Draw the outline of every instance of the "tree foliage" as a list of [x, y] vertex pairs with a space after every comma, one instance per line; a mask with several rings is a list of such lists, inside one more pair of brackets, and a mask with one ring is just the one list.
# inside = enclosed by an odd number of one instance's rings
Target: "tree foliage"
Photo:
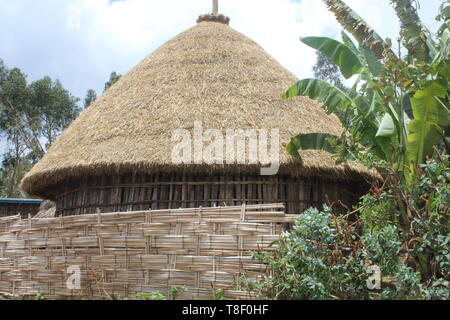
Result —
[[105, 84], [105, 87], [104, 92], [117, 82], [121, 77], [122, 75], [119, 74], [115, 72], [112, 72], [110, 76], [110, 77], [109, 81]]
[[[0, 58], [0, 135], [7, 141], [7, 149], [3, 155], [3, 159], [0, 169], [0, 197], [23, 197], [17, 186], [25, 174], [35, 163], [39, 161], [52, 144], [58, 137], [80, 113], [79, 99], [73, 96], [68, 90], [64, 88], [60, 81], [45, 77], [29, 84], [26, 75], [18, 68], [8, 69]], [[93, 89], [89, 89], [83, 103], [84, 108], [89, 107], [97, 98], [97, 94]], [[121, 75], [112, 72], [109, 79], [105, 84], [105, 91], [120, 79]]]
[[94, 89], [89, 89], [84, 100], [84, 108], [88, 108], [91, 104], [97, 100], [97, 94]]
[[29, 84], [24, 73], [19, 68], [8, 69], [0, 60], [0, 131], [7, 143], [7, 149], [3, 156], [3, 161], [1, 171], [1, 186], [0, 195], [8, 197], [22, 197], [17, 185], [23, 176], [31, 167], [34, 163], [38, 161], [63, 130], [75, 119], [79, 112], [78, 99], [72, 96], [62, 85], [58, 80], [55, 81], [47, 77]]
[[54, 142], [56, 138], [76, 117], [79, 113], [81, 109], [77, 106], [78, 99], [74, 97], [65, 89], [63, 87], [59, 80], [53, 81], [50, 77], [46, 77], [41, 80], [34, 82], [30, 86], [30, 106], [32, 111], [30, 112], [35, 118], [37, 122], [37, 126], [41, 129], [41, 135], [46, 141], [46, 150]]
[[343, 83], [343, 79], [338, 67], [329, 59], [319, 51], [316, 52], [317, 60], [315, 66], [313, 67], [314, 77], [321, 80], [325, 81], [333, 85], [343, 91], [347, 91], [348, 90]]

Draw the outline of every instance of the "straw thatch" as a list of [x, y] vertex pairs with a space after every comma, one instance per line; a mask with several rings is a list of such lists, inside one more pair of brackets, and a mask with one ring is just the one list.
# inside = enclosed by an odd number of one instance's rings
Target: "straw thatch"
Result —
[[222, 14], [204, 14], [206, 15], [202, 15], [197, 19], [197, 23], [204, 22], [217, 22], [229, 25], [230, 21], [230, 18]]
[[[238, 281], [242, 274], [253, 280], [265, 274], [268, 267], [252, 259], [251, 253], [259, 249], [270, 250], [269, 245], [278, 239], [286, 224], [292, 222], [292, 216], [285, 215], [280, 204], [269, 205], [187, 209], [104, 214], [42, 219], [37, 218], [20, 220], [20, 216], [0, 220], [0, 295], [5, 294], [14, 297], [33, 296], [43, 294], [50, 299], [80, 299], [135, 298], [137, 293], [150, 292], [161, 292], [170, 297], [170, 287], [187, 287], [179, 299], [212, 299], [214, 289], [222, 289], [228, 299], [248, 299], [253, 297], [249, 292], [239, 291]], [[67, 287], [67, 281], [71, 275], [69, 267], [78, 266], [81, 275], [79, 288]]]
[[259, 172], [259, 166], [231, 165], [172, 165], [171, 155], [174, 144], [171, 140], [173, 132], [178, 129], [187, 129], [192, 131], [195, 121], [202, 121], [206, 129], [247, 129], [280, 129], [282, 146], [280, 148], [282, 171], [305, 176], [312, 175], [322, 175], [331, 178], [358, 177], [366, 172], [363, 168], [355, 166], [337, 166], [328, 153], [308, 151], [304, 153], [305, 166], [298, 166], [284, 150], [291, 137], [299, 133], [324, 132], [340, 134], [342, 129], [338, 119], [325, 113], [318, 104], [306, 98], [282, 100], [279, 95], [296, 82], [296, 77], [286, 70], [253, 41], [223, 23], [202, 21], [196, 26], [172, 39], [146, 58], [137, 66], [125, 75], [89, 108], [82, 113], [52, 146], [46, 155], [23, 179], [21, 188], [29, 194], [51, 199], [58, 190], [58, 185], [61, 181], [86, 175], [97, 175], [114, 172], [211, 172]]
[[39, 211], [36, 215], [35, 218], [51, 218], [56, 216], [56, 203], [48, 200], [45, 200], [40, 206]]

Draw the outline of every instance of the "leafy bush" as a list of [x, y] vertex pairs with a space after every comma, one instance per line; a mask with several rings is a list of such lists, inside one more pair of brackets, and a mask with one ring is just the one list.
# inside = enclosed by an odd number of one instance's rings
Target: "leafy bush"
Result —
[[[311, 149], [327, 151], [335, 156], [338, 162], [349, 160], [357, 161], [378, 171], [383, 186], [374, 185], [371, 193], [362, 197], [358, 208], [343, 217], [337, 217], [327, 208], [324, 213], [312, 208], [297, 219], [293, 230], [284, 235], [273, 252], [259, 252], [254, 256], [269, 265], [270, 276], [257, 283], [248, 284], [262, 297], [279, 299], [449, 299], [450, 251], [450, 229], [449, 214], [450, 192], [450, 163], [447, 155], [450, 151], [450, 94], [449, 85], [450, 45], [450, 6], [444, 2], [440, 8], [438, 18], [443, 24], [434, 37], [423, 26], [411, 1], [391, 1], [400, 20], [402, 41], [409, 54], [405, 57], [397, 56], [392, 49], [392, 42], [388, 39], [384, 40], [341, 0], [323, 0], [348, 32], [358, 41], [358, 47], [344, 31], [341, 42], [329, 38], [317, 37], [301, 38], [304, 43], [319, 51], [337, 65], [345, 78], [359, 76], [355, 84], [348, 93], [320, 79], [304, 79], [292, 86], [282, 97], [287, 99], [297, 96], [307, 96], [323, 104], [324, 111], [337, 115], [346, 130], [339, 136], [322, 133], [300, 134], [292, 138], [286, 149], [296, 161], [302, 162], [301, 151]], [[382, 289], [372, 291], [367, 269], [377, 265], [382, 275]]]
[[[362, 197], [358, 210], [361, 214], [351, 213], [352, 219], [348, 216], [336, 216], [327, 206], [322, 213], [315, 208], [310, 209], [296, 219], [292, 230], [284, 234], [271, 252], [256, 252], [254, 257], [268, 265], [269, 272], [267, 276], [257, 283], [248, 283], [247, 289], [256, 291], [259, 298], [282, 299], [449, 299], [450, 251], [450, 227], [449, 214], [450, 192], [450, 165], [448, 156], [441, 156], [440, 159], [432, 160], [421, 166], [420, 179], [411, 185], [409, 193], [404, 196], [409, 200], [409, 212], [411, 220], [408, 230], [404, 231], [399, 226], [400, 215], [391, 189], [374, 189], [372, 193]], [[369, 290], [368, 266], [377, 266], [381, 269], [381, 290]]]
[[255, 258], [268, 264], [271, 274], [253, 287], [259, 291], [259, 295], [272, 299], [321, 299], [344, 298], [355, 299], [364, 295], [365, 281], [365, 267], [361, 255], [359, 239], [354, 237], [354, 228], [344, 221], [339, 220], [331, 214], [330, 209], [326, 208], [324, 212], [320, 212], [316, 209], [311, 209], [296, 219], [292, 231], [282, 236], [274, 252], [259, 252], [255, 254]]

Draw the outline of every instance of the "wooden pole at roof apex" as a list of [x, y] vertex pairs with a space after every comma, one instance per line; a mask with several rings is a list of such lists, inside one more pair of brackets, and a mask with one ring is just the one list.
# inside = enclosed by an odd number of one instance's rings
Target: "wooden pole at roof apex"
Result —
[[212, 14], [214, 15], [218, 15], [219, 13], [219, 11], [218, 0], [213, 0], [213, 10]]

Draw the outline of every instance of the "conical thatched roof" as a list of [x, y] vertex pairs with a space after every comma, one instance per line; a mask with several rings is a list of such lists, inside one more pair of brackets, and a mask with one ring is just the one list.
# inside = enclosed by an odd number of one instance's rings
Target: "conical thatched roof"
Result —
[[181, 128], [192, 130], [195, 121], [202, 121], [206, 129], [230, 129], [279, 128], [281, 137], [281, 160], [282, 170], [302, 175], [323, 174], [330, 178], [357, 176], [365, 172], [362, 168], [337, 166], [329, 155], [321, 152], [304, 152], [304, 167], [294, 163], [284, 148], [292, 136], [299, 133], [322, 132], [339, 134], [343, 131], [336, 116], [327, 116], [318, 104], [306, 98], [283, 100], [279, 96], [297, 81], [296, 77], [285, 69], [252, 40], [237, 32], [224, 23], [203, 21], [172, 39], [147, 57], [123, 77], [92, 105], [79, 116], [52, 146], [40, 162], [35, 165], [22, 181], [22, 189], [30, 194], [46, 198], [52, 196], [47, 189], [67, 179], [85, 175], [96, 175], [108, 172], [191, 170], [213, 170], [251, 171], [259, 168], [234, 165], [214, 165], [179, 166], [172, 164], [171, 155], [174, 144], [171, 140], [173, 131]]

